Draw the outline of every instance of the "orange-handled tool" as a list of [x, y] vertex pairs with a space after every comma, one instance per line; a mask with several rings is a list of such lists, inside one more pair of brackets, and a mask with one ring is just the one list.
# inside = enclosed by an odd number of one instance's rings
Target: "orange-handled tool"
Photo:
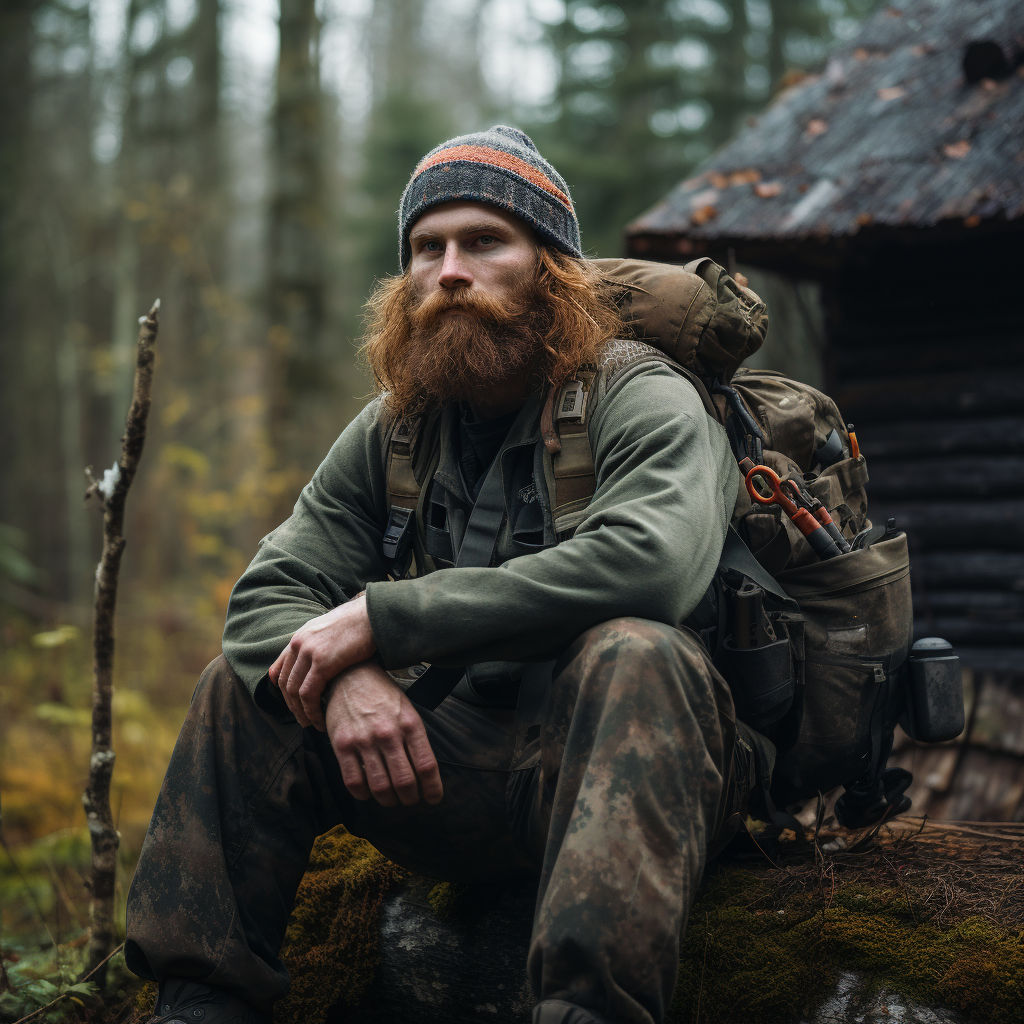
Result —
[[[805, 508], [800, 507], [786, 492], [778, 475], [769, 466], [757, 465], [747, 471], [745, 481], [748, 492], [754, 501], [763, 505], [778, 504], [806, 538], [815, 552], [822, 560], [840, 555], [840, 549], [820, 522]], [[765, 495], [755, 484], [755, 479], [760, 479], [771, 489], [771, 494]]]
[[851, 547], [844, 537], [825, 506], [794, 479], [789, 479], [783, 482], [783, 487], [789, 489], [796, 504], [805, 509], [820, 523], [838, 547], [841, 553], [850, 553]]

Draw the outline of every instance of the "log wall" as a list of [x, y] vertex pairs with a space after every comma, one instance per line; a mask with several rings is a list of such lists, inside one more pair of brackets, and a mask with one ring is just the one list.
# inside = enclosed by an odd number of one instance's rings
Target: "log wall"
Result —
[[969, 712], [965, 735], [951, 744], [926, 748], [899, 736], [895, 761], [915, 772], [915, 810], [946, 818], [1024, 820], [1024, 556], [1024, 323], [1014, 307], [1022, 262], [1019, 241], [973, 243], [967, 231], [950, 246], [896, 246], [848, 253], [841, 272], [824, 285], [829, 340], [825, 355], [826, 388], [855, 428], [869, 467], [869, 515], [875, 523], [894, 517], [910, 541], [916, 636], [941, 635], [954, 644], [965, 667]]

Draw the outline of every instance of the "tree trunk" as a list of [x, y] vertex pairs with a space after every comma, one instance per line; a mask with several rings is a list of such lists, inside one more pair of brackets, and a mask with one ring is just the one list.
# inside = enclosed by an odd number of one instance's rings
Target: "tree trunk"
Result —
[[318, 57], [320, 23], [312, 0], [280, 0], [280, 46], [274, 115], [273, 192], [270, 215], [269, 278], [270, 430], [271, 442], [279, 460], [290, 461], [304, 449], [298, 440], [303, 434], [304, 403], [298, 399], [322, 385], [321, 337], [324, 318], [324, 232], [327, 210], [324, 192], [321, 146], [322, 104]]

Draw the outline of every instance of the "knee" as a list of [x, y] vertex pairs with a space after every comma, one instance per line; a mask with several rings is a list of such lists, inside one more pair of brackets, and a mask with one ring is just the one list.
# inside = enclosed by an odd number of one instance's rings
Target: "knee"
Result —
[[231, 667], [222, 653], [208, 665], [201, 675], [193, 693], [190, 706], [193, 712], [203, 709], [225, 708], [234, 705], [241, 697], [251, 702], [251, 698], [245, 685]]
[[674, 707], [679, 701], [704, 703], [715, 690], [714, 672], [695, 638], [663, 623], [637, 618], [617, 618], [595, 626], [583, 633], [564, 654], [555, 671], [555, 689], [562, 691], [555, 699], [572, 704], [585, 694], [589, 702], [611, 700], [664, 704], [667, 699]]
[[686, 658], [687, 638], [679, 631], [668, 625], [650, 620], [631, 617], [622, 617], [601, 623], [585, 631], [566, 652], [566, 661], [579, 659], [595, 666], [615, 663], [638, 667], [664, 667], [678, 662], [682, 652], [685, 660], [701, 661], [698, 653], [695, 659]]

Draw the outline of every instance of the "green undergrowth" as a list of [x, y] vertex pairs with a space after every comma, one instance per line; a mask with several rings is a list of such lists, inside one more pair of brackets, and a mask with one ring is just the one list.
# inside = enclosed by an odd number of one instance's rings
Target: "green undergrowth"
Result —
[[1019, 1023], [1024, 999], [1024, 933], [1002, 929], [975, 916], [942, 929], [920, 918], [912, 895], [903, 890], [852, 883], [823, 891], [788, 893], [782, 901], [778, 885], [748, 870], [725, 865], [712, 870], [691, 913], [672, 1012], [681, 1021], [705, 1024], [770, 1024], [807, 1019], [836, 984], [842, 972], [855, 972], [865, 978], [864, 995], [884, 988], [922, 1006], [956, 1009], [969, 1019], [996, 1024]]

